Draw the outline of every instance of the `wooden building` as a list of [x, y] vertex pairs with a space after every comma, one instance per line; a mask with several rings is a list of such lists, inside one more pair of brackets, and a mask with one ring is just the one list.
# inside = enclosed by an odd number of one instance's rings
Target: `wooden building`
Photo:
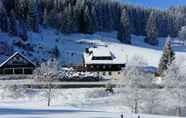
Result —
[[86, 71], [91, 72], [95, 72], [99, 75], [102, 76], [111, 77], [113, 79], [119, 79], [124, 78], [124, 76], [121, 72], [121, 70], [125, 67], [126, 61], [126, 57], [122, 51], [114, 50], [111, 51], [108, 47], [106, 47], [102, 46], [102, 47], [91, 48], [87, 48], [84, 54], [84, 67]]
[[18, 52], [15, 53], [3, 62], [0, 65], [0, 74], [32, 74], [34, 69], [35, 69], [35, 64], [30, 60]]

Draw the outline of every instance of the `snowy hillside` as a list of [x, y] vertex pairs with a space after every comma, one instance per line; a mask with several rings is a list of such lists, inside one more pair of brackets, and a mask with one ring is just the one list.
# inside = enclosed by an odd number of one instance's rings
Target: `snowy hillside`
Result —
[[[148, 66], [153, 66], [157, 67], [159, 63], [159, 60], [161, 55], [165, 40], [164, 38], [160, 38], [160, 44], [157, 46], [151, 46], [143, 42], [144, 37], [138, 36], [132, 36], [132, 41], [133, 45], [128, 45], [119, 43], [119, 42], [116, 38], [116, 32], [108, 33], [98, 32], [92, 35], [75, 33], [73, 34], [67, 34], [69, 35], [62, 34], [53, 29], [44, 29], [39, 33], [35, 33], [29, 32], [29, 39], [27, 43], [27, 44], [31, 48], [27, 49], [21, 47], [14, 42], [16, 42], [18, 38], [16, 37], [11, 37], [9, 36], [5, 33], [0, 33], [1, 41], [7, 43], [7, 39], [9, 44], [7, 45], [13, 46], [14, 50], [14, 51], [18, 51], [22, 53], [26, 56], [28, 57], [36, 63], [38, 61], [45, 61], [51, 57], [52, 53], [52, 51], [56, 46], [60, 53], [59, 55], [62, 63], [63, 64], [81, 64], [83, 63], [82, 59], [82, 55], [87, 47], [100, 46], [106, 46], [115, 53], [117, 53], [125, 55], [126, 59], [129, 60], [135, 56], [140, 57], [141, 57], [150, 65]], [[182, 56], [186, 57], [186, 47], [176, 46], [175, 44], [174, 48], [177, 56]]]
[[151, 1], [145, 0], [117, 0], [119, 1], [130, 4], [134, 5], [138, 5], [143, 6], [149, 8], [153, 8], [166, 9], [172, 6], [175, 6], [186, 5], [186, 4], [185, 0], [162, 0], [164, 1], [160, 0], [149, 0]]

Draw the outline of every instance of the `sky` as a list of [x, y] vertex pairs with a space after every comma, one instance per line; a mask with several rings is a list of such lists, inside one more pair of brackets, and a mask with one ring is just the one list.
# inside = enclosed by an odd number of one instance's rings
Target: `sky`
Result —
[[130, 4], [143, 6], [146, 7], [152, 8], [165, 9], [170, 8], [168, 7], [173, 6], [186, 5], [186, 0], [119, 0], [122, 2], [126, 2]]

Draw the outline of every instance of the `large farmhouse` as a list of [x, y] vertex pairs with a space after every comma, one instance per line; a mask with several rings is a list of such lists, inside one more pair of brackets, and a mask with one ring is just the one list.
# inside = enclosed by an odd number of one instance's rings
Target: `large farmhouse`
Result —
[[35, 68], [35, 64], [27, 58], [18, 52], [15, 53], [7, 59], [0, 64], [0, 74], [32, 74], [32, 73]]
[[101, 47], [91, 48], [87, 48], [84, 54], [84, 66], [86, 71], [91, 72], [97, 72], [98, 75], [112, 77], [112, 79], [120, 79], [124, 77], [124, 76], [121, 72], [122, 68], [124, 68], [126, 63], [126, 56], [123, 54], [122, 56], [122, 52], [117, 52], [111, 51], [108, 47], [100, 46]]

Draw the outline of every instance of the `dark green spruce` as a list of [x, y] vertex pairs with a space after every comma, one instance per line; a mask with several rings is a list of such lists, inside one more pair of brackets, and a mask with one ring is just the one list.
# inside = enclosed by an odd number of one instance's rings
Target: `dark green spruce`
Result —
[[171, 39], [172, 38], [168, 37], [164, 48], [162, 56], [160, 60], [159, 67], [159, 72], [161, 76], [165, 71], [166, 71], [168, 67], [172, 62], [175, 58], [175, 54], [172, 48], [171, 43]]

